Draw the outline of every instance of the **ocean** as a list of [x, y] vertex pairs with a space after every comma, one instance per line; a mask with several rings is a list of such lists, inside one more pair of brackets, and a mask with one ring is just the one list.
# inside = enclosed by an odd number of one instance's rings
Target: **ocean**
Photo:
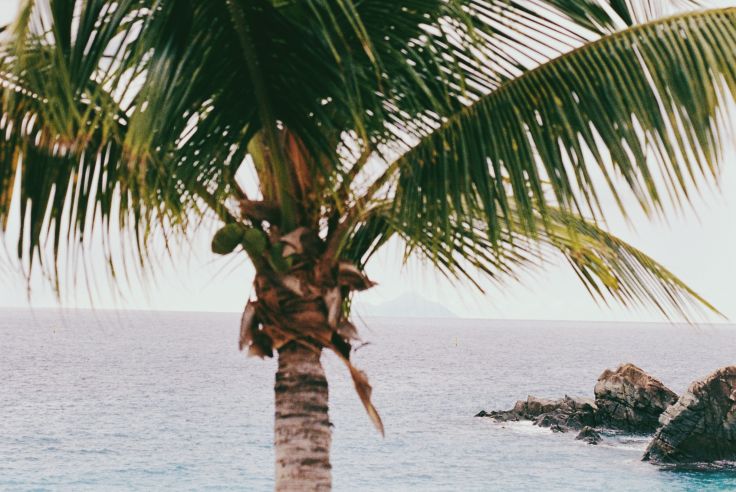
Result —
[[[736, 360], [736, 326], [712, 325], [699, 327], [657, 324], [373, 318], [361, 320], [365, 345], [355, 353], [355, 363], [367, 372], [374, 387], [373, 398], [387, 429], [382, 439], [365, 414], [343, 365], [331, 354], [324, 355], [330, 386], [331, 419], [334, 424], [332, 459], [335, 491], [625, 490], [736, 490], [736, 472], [702, 472], [665, 470], [639, 461], [647, 442], [644, 438], [610, 437], [596, 447], [574, 440], [575, 433], [558, 434], [523, 423], [499, 424], [473, 416], [480, 410], [506, 409], [529, 394], [544, 397], [591, 396], [598, 374], [623, 362], [635, 363], [679, 393], [692, 381]], [[273, 469], [272, 428], [274, 360], [249, 359], [237, 350], [239, 314], [33, 310], [0, 310], [0, 490], [272, 490]]]

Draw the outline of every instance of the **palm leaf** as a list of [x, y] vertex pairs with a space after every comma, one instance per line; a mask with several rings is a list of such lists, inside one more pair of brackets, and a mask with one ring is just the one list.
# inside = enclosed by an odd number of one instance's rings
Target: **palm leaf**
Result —
[[[2, 42], [2, 63], [0, 69], [3, 138], [0, 153], [0, 223], [5, 229], [12, 209], [15, 177], [19, 177], [20, 240], [16, 251], [29, 267], [48, 258], [49, 276], [57, 281], [56, 262], [64, 246], [86, 249], [96, 227], [108, 235], [118, 229], [131, 239], [139, 264], [148, 263], [148, 238], [155, 230], [183, 238], [187, 229], [196, 225], [206, 205], [224, 220], [231, 220], [226, 200], [233, 194], [233, 163], [240, 165], [248, 150], [239, 144], [245, 130], [233, 124], [233, 113], [243, 108], [231, 101], [227, 110], [213, 115], [202, 99], [211, 96], [211, 90], [200, 90], [210, 79], [198, 77], [186, 87], [172, 73], [187, 70], [203, 55], [193, 51], [176, 55], [168, 49], [168, 64], [162, 63], [137, 66], [135, 55], [155, 30], [142, 30], [146, 39], [130, 40], [130, 31], [153, 21], [138, 1], [118, 3], [114, 10], [107, 1], [85, 2], [74, 15], [54, 1], [50, 19], [30, 3], [21, 17], [27, 25], [16, 26], [16, 37]], [[171, 27], [155, 26], [162, 43], [167, 45], [181, 33]], [[143, 89], [130, 82], [146, 69], [155, 69]], [[228, 84], [239, 83], [230, 70], [218, 81]], [[221, 65], [209, 67], [211, 76], [225, 73]], [[111, 257], [109, 237], [104, 243]], [[113, 261], [107, 261], [114, 275]]]
[[414, 256], [429, 263], [449, 279], [470, 282], [482, 292], [485, 279], [502, 286], [506, 282], [520, 280], [519, 273], [524, 270], [539, 268], [555, 262], [553, 252], [561, 253], [565, 258], [589, 293], [596, 300], [607, 304], [610, 299], [628, 307], [654, 308], [668, 317], [674, 312], [688, 320], [704, 309], [720, 314], [714, 307], [663, 266], [639, 250], [580, 216], [558, 208], [549, 208], [545, 217], [538, 213], [533, 216], [539, 232], [531, 236], [523, 234], [521, 222], [527, 219], [515, 211], [509, 215], [515, 224], [512, 229], [505, 229], [500, 234], [500, 244], [494, 245], [490, 243], [485, 221], [468, 218], [453, 224], [449, 241], [445, 231], [424, 222], [407, 223], [398, 221], [392, 214], [392, 207], [388, 202], [372, 209], [363, 223], [357, 227], [347, 242], [344, 253], [348, 260], [363, 265], [380, 246], [394, 236], [399, 237], [406, 247], [405, 258]]
[[[483, 210], [492, 242], [496, 243], [499, 217], [507, 217], [513, 206], [524, 219], [523, 228], [535, 230], [534, 214], [553, 205], [580, 212], [601, 213], [598, 196], [601, 191], [588, 166], [593, 163], [601, 172], [609, 190], [621, 205], [624, 194], [621, 180], [647, 213], [662, 209], [664, 190], [676, 200], [684, 199], [702, 176], [715, 176], [721, 140], [718, 113], [726, 99], [726, 92], [736, 93], [736, 8], [685, 14], [631, 28], [576, 49], [510, 81], [444, 120], [388, 168], [398, 176], [396, 191], [396, 215], [409, 222], [419, 217], [451, 232], [449, 223]], [[546, 193], [548, 181], [552, 194]]]
[[704, 2], [700, 0], [609, 0], [610, 6], [623, 21], [629, 26], [639, 23], [658, 19], [684, 9], [691, 9], [703, 7]]
[[[431, 256], [444, 239], [453, 246], [458, 227], [473, 216], [473, 234], [467, 237], [488, 274], [509, 271], [500, 251], [481, 253], [481, 249], [499, 247], [505, 230], [507, 240], [532, 234], [555, 205], [566, 211], [595, 207], [598, 190], [586, 173], [587, 147], [602, 170], [623, 176], [644, 206], [652, 209], [662, 202], [647, 150], [671, 173], [670, 190], [681, 196], [699, 171], [713, 172], [718, 139], [713, 120], [720, 98], [718, 77], [732, 83], [733, 12], [729, 10], [685, 15], [625, 30], [570, 52], [534, 69], [535, 64], [615, 29], [624, 17], [637, 18], [629, 2], [537, 0], [531, 3], [510, 0], [431, 2], [313, 2], [309, 3], [260, 1], [241, 5], [254, 32], [253, 48], [265, 86], [273, 118], [309, 149], [315, 180], [325, 186], [309, 196], [325, 198], [326, 217], [350, 207], [351, 196], [338, 203], [336, 184], [353, 186], [351, 164], [339, 151], [346, 137], [363, 149], [390, 149], [397, 144], [415, 146], [390, 168], [383, 181], [397, 185], [390, 225], [383, 218], [363, 223], [366, 241], [351, 254], [370, 253], [384, 243], [374, 232], [398, 224], [427, 223], [433, 246], [423, 252]], [[142, 248], [151, 223], [181, 233], [205, 204], [227, 220], [233, 178], [247, 152], [245, 145], [263, 124], [241, 42], [225, 1], [192, 2], [193, 10], [181, 9], [173, 2], [127, 1], [114, 10], [106, 1], [96, 0], [71, 9], [55, 1], [49, 18], [30, 2], [16, 25], [14, 42], [3, 44], [3, 105], [8, 143], [3, 145], [1, 218], [7, 219], [13, 191], [11, 180], [21, 168], [24, 226], [28, 224], [32, 244], [19, 247], [19, 254], [32, 260], [45, 236], [58, 243], [76, 240], [40, 231], [74, 217], [70, 230], [86, 231], [99, 209], [104, 225], [131, 223]], [[56, 141], [66, 142], [63, 166], [53, 152]], [[20, 131], [33, 119], [35, 132]], [[267, 168], [261, 183], [274, 182]], [[476, 240], [479, 232], [489, 234], [486, 242]], [[66, 184], [81, 183], [82, 194]]]

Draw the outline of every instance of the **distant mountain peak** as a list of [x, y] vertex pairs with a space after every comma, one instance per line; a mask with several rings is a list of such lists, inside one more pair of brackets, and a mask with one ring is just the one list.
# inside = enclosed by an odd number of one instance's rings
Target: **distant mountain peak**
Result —
[[442, 304], [435, 302], [429, 300], [416, 293], [410, 292], [406, 292], [394, 299], [377, 305], [368, 303], [362, 303], [356, 300], [355, 311], [359, 316], [373, 317], [422, 318], [457, 318], [458, 316]]

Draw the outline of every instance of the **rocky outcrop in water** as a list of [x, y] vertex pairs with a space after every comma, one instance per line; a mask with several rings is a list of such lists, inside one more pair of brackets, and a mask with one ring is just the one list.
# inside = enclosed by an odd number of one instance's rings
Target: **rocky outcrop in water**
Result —
[[601, 374], [594, 389], [595, 401], [597, 407], [596, 420], [597, 426], [637, 433], [652, 433], [659, 427], [659, 417], [665, 410], [677, 400], [677, 395], [658, 380], [654, 378], [633, 364], [623, 364], [614, 371], [608, 369]]
[[702, 380], [692, 383], [686, 392], [670, 407], [665, 411], [660, 420], [662, 426], [657, 432], [648, 447], [643, 459], [658, 463], [684, 463], [707, 462], [719, 460], [736, 460], [736, 366], [728, 366], [717, 371]]
[[595, 425], [595, 404], [593, 399], [566, 397], [559, 399], [547, 399], [530, 396], [525, 400], [518, 400], [511, 410], [501, 411], [481, 412], [475, 416], [482, 417], [490, 417], [497, 421], [503, 422], [525, 420], [530, 420], [540, 427], [547, 427], [556, 432], [565, 432], [570, 429], [580, 429], [587, 425]]
[[589, 426], [585, 426], [578, 434], [576, 437], [576, 440], [581, 440], [588, 443], [588, 444], [595, 445], [602, 441], [602, 437], [596, 430]]
[[555, 401], [554, 407], [538, 415], [533, 419], [535, 424], [541, 427], [548, 427], [554, 431], [563, 432], [572, 429], [577, 430], [589, 425], [595, 425], [596, 406], [592, 399], [580, 398], [573, 398], [566, 395], [564, 398]]
[[[595, 399], [566, 397], [559, 399], [548, 399], [528, 396], [526, 400], [518, 400], [512, 409], [503, 411], [479, 412], [476, 417], [489, 417], [501, 422], [528, 420], [541, 427], [549, 428], [555, 432], [565, 432], [572, 430], [603, 428], [639, 433], [652, 433], [657, 429], [659, 415], [677, 399], [677, 395], [660, 382], [633, 364], [623, 364], [614, 371], [606, 370], [599, 377], [594, 389]], [[587, 430], [580, 439], [587, 442], [600, 440], [600, 435], [596, 432], [594, 437], [590, 437]]]
[[546, 412], [554, 410], [558, 405], [557, 400], [539, 398], [532, 396], [528, 396], [527, 400], [518, 400], [511, 410], [501, 411], [494, 411], [488, 412], [482, 411], [475, 417], [489, 417], [493, 418], [497, 421], [503, 422], [525, 420], [532, 420], [539, 415]]
[[546, 399], [530, 396], [525, 400], [517, 401], [512, 410], [503, 411], [479, 412], [476, 417], [489, 417], [502, 422], [526, 420], [556, 432], [566, 432], [571, 429], [580, 430], [575, 439], [596, 445], [603, 439], [597, 430], [602, 428], [633, 433], [656, 433], [649, 445], [643, 459], [655, 463], [700, 466], [705, 463], [736, 461], [736, 365], [722, 368], [702, 380], [694, 382], [680, 398], [663, 384], [633, 364], [623, 364], [614, 371], [606, 370], [600, 376], [594, 389], [595, 399], [577, 398]]

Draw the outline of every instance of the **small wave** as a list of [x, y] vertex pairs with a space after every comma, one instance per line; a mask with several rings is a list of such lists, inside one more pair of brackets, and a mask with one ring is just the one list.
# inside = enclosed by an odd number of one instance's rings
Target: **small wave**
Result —
[[685, 473], [690, 472], [731, 472], [736, 471], [736, 461], [720, 460], [722, 461], [686, 463], [678, 464], [662, 464], [658, 465], [661, 471], [681, 472]]
[[607, 447], [614, 448], [620, 450], [624, 450], [642, 452], [646, 451], [646, 443], [636, 444], [629, 443], [623, 444], [619, 442], [613, 441], [605, 441], [605, 440], [599, 444], [603, 447]]
[[644, 451], [651, 439], [646, 437], [624, 437], [620, 436], [614, 437], [610, 437], [604, 436], [604, 442], [608, 443], [612, 447], [619, 449], [629, 450]]
[[507, 422], [493, 422], [494, 427], [505, 428], [510, 430], [516, 433], [528, 435], [532, 435], [547, 434], [551, 432], [549, 428], [545, 428], [534, 425], [534, 423], [530, 421], [509, 421]]

